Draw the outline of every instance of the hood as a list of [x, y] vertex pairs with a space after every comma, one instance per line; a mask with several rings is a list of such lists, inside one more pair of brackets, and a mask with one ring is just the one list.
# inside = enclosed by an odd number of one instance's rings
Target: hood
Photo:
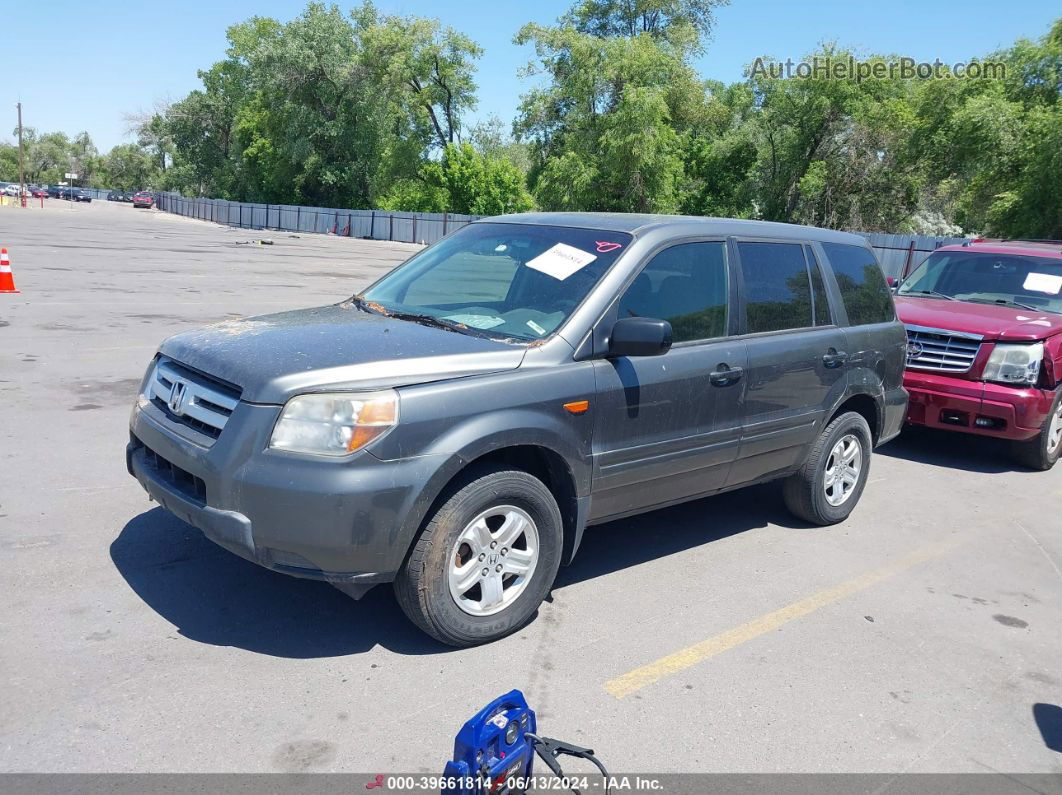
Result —
[[524, 347], [370, 313], [347, 303], [223, 322], [170, 337], [160, 347], [160, 352], [190, 367], [240, 387], [243, 401], [280, 404], [296, 393], [351, 389], [358, 390], [399, 386], [513, 369], [519, 366], [526, 351]]
[[1062, 315], [1035, 311], [1006, 306], [947, 300], [937, 298], [896, 295], [895, 304], [899, 317], [906, 324], [922, 326], [983, 335], [984, 339], [990, 341], [1034, 341], [1044, 339], [1062, 331]]

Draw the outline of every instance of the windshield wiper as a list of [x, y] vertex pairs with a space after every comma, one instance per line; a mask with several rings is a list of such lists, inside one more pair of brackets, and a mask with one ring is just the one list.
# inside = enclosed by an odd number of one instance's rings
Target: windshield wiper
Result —
[[360, 309], [371, 313], [393, 318], [441, 328], [459, 333], [465, 333], [470, 330], [466, 325], [427, 314], [401, 311], [389, 309], [380, 304], [367, 301], [359, 295], [355, 295], [349, 300]]
[[468, 336], [513, 343], [518, 342], [523, 343], [536, 342], [534, 338], [511, 334], [506, 334], [486, 329], [481, 329], [456, 321], [425, 314], [390, 309], [376, 302], [367, 301], [359, 295], [354, 295], [348, 301], [353, 305], [365, 312], [439, 328]]
[[906, 295], [913, 294], [928, 295], [953, 301], [958, 300], [954, 297], [934, 290], [909, 290], [899, 293], [899, 295]]
[[399, 311], [388, 309], [381, 313], [388, 317], [418, 323], [423, 325], [432, 326], [460, 333], [464, 333], [468, 327], [463, 324], [426, 314]]
[[1042, 308], [1033, 306], [1012, 300], [1008, 299], [973, 299], [975, 302], [982, 303], [1004, 305], [1009, 305], [1025, 309], [1036, 312], [1043, 311]]

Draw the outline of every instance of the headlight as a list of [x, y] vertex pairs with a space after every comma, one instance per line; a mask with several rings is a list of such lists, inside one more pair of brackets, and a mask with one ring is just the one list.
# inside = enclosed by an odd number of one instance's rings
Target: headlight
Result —
[[1041, 342], [1032, 344], [996, 344], [986, 365], [982, 376], [983, 380], [1015, 385], [1034, 385], [1038, 378], [1045, 345]]
[[398, 395], [392, 390], [379, 392], [358, 394], [348, 393], [307, 394], [294, 397], [287, 402], [274, 428], [270, 441], [271, 448], [304, 453], [334, 456], [348, 455], [387, 433], [398, 421]]

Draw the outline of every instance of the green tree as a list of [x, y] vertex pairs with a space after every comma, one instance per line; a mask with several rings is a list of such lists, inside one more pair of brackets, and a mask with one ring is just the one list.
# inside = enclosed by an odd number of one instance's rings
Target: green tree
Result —
[[697, 38], [696, 48], [700, 51], [702, 41], [710, 36], [714, 23], [715, 8], [728, 4], [728, 0], [579, 0], [569, 13], [567, 20], [582, 32], [601, 37], [625, 37], [632, 38], [642, 34], [663, 38], [670, 38], [678, 31], [682, 31], [682, 38], [688, 39], [691, 30]]
[[[919, 172], [905, 160], [907, 132], [913, 121], [908, 82], [899, 79], [843, 80], [817, 76], [776, 79], [758, 72], [749, 78], [757, 109], [751, 128], [758, 151], [753, 188], [761, 218], [869, 231], [891, 229], [909, 215], [918, 201]], [[831, 46], [806, 58], [846, 60], [850, 53]]]
[[232, 200], [242, 195], [236, 137], [236, 122], [248, 98], [249, 69], [234, 57], [214, 65], [211, 69], [198, 72], [204, 86], [167, 108], [164, 119], [170, 149], [173, 154], [172, 170], [176, 173], [167, 176], [166, 181], [191, 192]]
[[450, 212], [477, 215], [494, 215], [531, 210], [534, 205], [525, 185], [524, 176], [512, 162], [503, 157], [483, 155], [475, 150], [471, 144], [449, 144], [439, 160], [425, 162], [416, 180], [406, 180], [396, 183], [391, 193], [382, 197], [381, 208], [411, 211]]
[[69, 137], [63, 132], [40, 134], [35, 128], [25, 127], [23, 133], [25, 177], [28, 183], [56, 183], [63, 179], [63, 173], [69, 170], [69, 152], [71, 143]]
[[[732, 85], [700, 79], [691, 63], [706, 48], [721, 0], [578, 0], [554, 25], [525, 24], [513, 41], [535, 49], [525, 74], [541, 79], [524, 95], [509, 134], [496, 117], [469, 128], [464, 119], [476, 106], [475, 64], [482, 51], [473, 40], [433, 19], [382, 14], [367, 1], [346, 15], [335, 6], [312, 2], [290, 23], [258, 16], [229, 28], [226, 58], [200, 74], [202, 88], [138, 120], [136, 150], [150, 157], [159, 186], [228, 198], [273, 202], [495, 214], [538, 205], [546, 209], [687, 213], [769, 219], [867, 231], [985, 232], [1007, 236], [1062, 237], [1062, 19], [1037, 41], [1023, 39], [985, 59], [1007, 64], [1005, 79], [775, 79], [758, 71]], [[27, 174], [53, 180], [75, 163], [84, 173], [133, 171], [140, 155], [131, 148], [101, 160], [88, 141], [29, 131]], [[847, 50], [830, 44], [811, 55], [845, 60]], [[11, 172], [11, 151], [0, 146], [0, 170]]]
[[[63, 132], [39, 133], [34, 127], [25, 127], [23, 131], [23, 146], [25, 179], [28, 184], [49, 184], [64, 181], [64, 174], [69, 172], [78, 173], [77, 185], [82, 186], [97, 185], [102, 174], [103, 162], [89, 134], [84, 131], [71, 138]], [[11, 156], [14, 160], [14, 172], [10, 181], [18, 181], [18, 145], [12, 145]]]
[[413, 178], [406, 178], [395, 180], [387, 192], [378, 197], [376, 205], [379, 209], [406, 212], [442, 213], [452, 211], [449, 194], [444, 188], [430, 184], [424, 179], [419, 177]]
[[507, 160], [523, 174], [527, 174], [531, 166], [531, 153], [528, 145], [511, 137], [506, 129], [507, 125], [495, 114], [472, 126], [467, 136], [467, 140], [477, 152], [485, 156]]
[[[980, 184], [982, 195], [991, 193], [993, 199], [983, 211], [983, 225], [990, 233], [1008, 237], [1062, 239], [1062, 108], [1057, 103], [1054, 107], [1033, 108], [1027, 112], [1022, 137], [1015, 149], [1012, 182], [1003, 190]], [[981, 218], [971, 217], [975, 224]], [[968, 217], [973, 215], [963, 208]]]
[[677, 23], [674, 28], [632, 35], [596, 35], [578, 28], [612, 30], [605, 19], [596, 29], [585, 16], [577, 27], [569, 19], [554, 28], [529, 23], [516, 35], [516, 44], [534, 44], [538, 64], [529, 71], [549, 76], [549, 84], [524, 95], [514, 128], [519, 138], [530, 141], [533, 164], [529, 175], [537, 200], [545, 209], [575, 209], [650, 212], [673, 211], [679, 206], [685, 139], [704, 115], [703, 87], [688, 62], [698, 43], [693, 27]]
[[102, 181], [110, 188], [124, 190], [140, 190], [154, 186], [159, 176], [158, 166], [151, 154], [138, 144], [129, 143], [114, 146], [103, 160]]
[[399, 98], [417, 127], [429, 126], [432, 136], [431, 145], [442, 149], [460, 140], [462, 115], [476, 106], [474, 71], [474, 63], [482, 54], [482, 48], [468, 37], [448, 27], [444, 29], [437, 19], [392, 16], [379, 19], [365, 26], [365, 39], [369, 62], [378, 65], [377, 77], [383, 85], [398, 87], [404, 95]]
[[0, 142], [0, 181], [11, 182], [17, 182], [19, 179], [19, 170], [18, 145], [5, 142]]
[[367, 1], [347, 15], [334, 6], [311, 2], [300, 16], [286, 24], [259, 16], [229, 28], [227, 59], [200, 73], [204, 86], [173, 106], [164, 117], [173, 148], [173, 164], [167, 182], [183, 190], [238, 199], [338, 206], [373, 206], [378, 197], [415, 178], [428, 155], [460, 139], [462, 118], [475, 104], [474, 63], [481, 51], [473, 41], [434, 20], [382, 15]]
[[68, 161], [72, 172], [78, 174], [77, 184], [81, 186], [91, 186], [96, 185], [103, 165], [103, 161], [88, 132], [80, 132], [70, 143], [68, 154]]

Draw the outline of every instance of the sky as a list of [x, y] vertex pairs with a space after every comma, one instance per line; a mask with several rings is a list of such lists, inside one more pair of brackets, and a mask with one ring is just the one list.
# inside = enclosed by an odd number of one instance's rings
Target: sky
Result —
[[[0, 140], [16, 126], [16, 101], [23, 103], [23, 123], [44, 132], [60, 130], [72, 135], [86, 129], [102, 152], [128, 140], [125, 116], [183, 96], [200, 85], [196, 73], [224, 57], [226, 27], [252, 16], [270, 16], [286, 21], [300, 14], [306, 3], [281, 0], [181, 0], [177, 2], [118, 3], [77, 0], [38, 0], [8, 4], [3, 15], [4, 66], [0, 71]], [[762, 54], [797, 60], [823, 41], [835, 41], [858, 52], [895, 54], [923, 61], [961, 62], [1011, 44], [1017, 37], [1040, 38], [1061, 13], [1057, 0], [1023, 0], [1004, 4], [996, 0], [965, 0], [961, 3], [919, 0], [782, 2], [771, 0], [734, 0], [718, 11], [714, 36], [696, 67], [703, 77], [730, 82], [741, 80], [746, 65]], [[508, 125], [514, 116], [521, 95], [533, 82], [517, 75], [533, 54], [531, 48], [512, 45], [513, 34], [526, 22], [553, 23], [571, 4], [572, 0], [376, 0], [384, 13], [437, 17], [476, 40], [485, 51], [478, 65], [479, 105], [471, 122], [497, 115]], [[355, 4], [344, 0], [339, 6], [347, 10]]]

